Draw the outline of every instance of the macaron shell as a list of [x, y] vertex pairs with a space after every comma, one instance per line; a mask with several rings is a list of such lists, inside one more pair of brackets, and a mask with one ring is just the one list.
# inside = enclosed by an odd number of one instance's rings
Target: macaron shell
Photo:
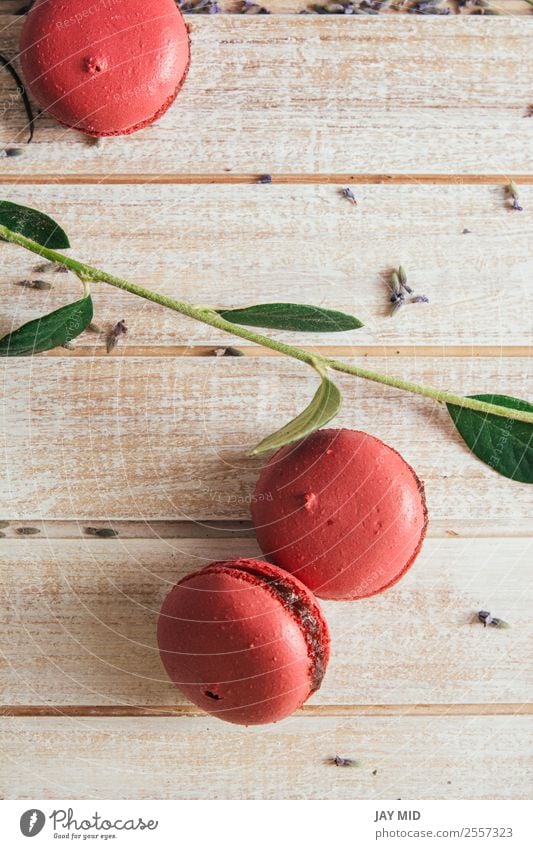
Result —
[[[295, 579], [273, 566], [251, 559], [221, 561], [187, 577], [173, 588], [164, 600], [158, 624], [158, 641], [163, 663], [171, 679], [193, 703], [221, 719], [247, 725], [274, 722], [289, 715], [305, 701], [313, 690], [312, 669], [308, 642], [301, 625], [264, 581], [232, 567], [236, 563], [264, 573], [267, 581], [280, 575], [296, 584]], [[329, 640], [325, 623], [321, 617], [324, 631], [324, 664], [329, 656]], [[307, 588], [302, 588], [306, 598], [313, 598]]]
[[95, 136], [128, 134], [148, 125], [165, 112], [174, 100], [186, 76], [190, 59], [189, 36], [183, 17], [173, 0], [95, 0], [93, 4], [83, 0], [39, 0], [27, 15], [20, 39], [20, 59], [26, 84], [39, 104], [62, 124]]
[[421, 547], [428, 522], [423, 487], [413, 470], [396, 451], [369, 434], [345, 429], [323, 429], [295, 445], [287, 446], [276, 453], [262, 470], [252, 501], [252, 515], [260, 548], [270, 560], [293, 573], [320, 597], [331, 599], [359, 599], [379, 593], [396, 583], [413, 563]]

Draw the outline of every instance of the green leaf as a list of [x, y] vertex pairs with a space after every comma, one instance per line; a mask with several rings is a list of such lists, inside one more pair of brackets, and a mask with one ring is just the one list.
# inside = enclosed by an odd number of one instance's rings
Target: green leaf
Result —
[[341, 394], [336, 385], [325, 376], [321, 374], [321, 383], [310, 404], [305, 410], [279, 430], [262, 440], [249, 454], [253, 456], [277, 449], [294, 442], [312, 433], [329, 422], [339, 411], [341, 404]]
[[0, 224], [17, 233], [31, 239], [41, 245], [54, 249], [63, 249], [71, 247], [69, 240], [63, 229], [49, 216], [35, 209], [0, 199]]
[[[533, 480], [533, 425], [527, 423], [504, 418], [500, 416], [475, 411], [451, 404], [447, 404], [450, 415], [461, 436], [475, 455], [501, 474], [513, 480], [531, 484]], [[533, 404], [505, 395], [481, 394], [468, 397], [513, 409], [533, 412]]]
[[273, 303], [271, 304], [261, 304], [239, 309], [217, 310], [219, 315], [226, 320], [241, 325], [286, 330], [312, 332], [335, 332], [352, 330], [363, 326], [362, 322], [353, 316], [337, 311], [309, 305], [288, 303]]
[[0, 357], [19, 356], [25, 356], [40, 353], [61, 346], [78, 336], [85, 330], [92, 320], [93, 314], [93, 305], [91, 297], [87, 296], [82, 299], [67, 305], [53, 312], [27, 323], [0, 339]]

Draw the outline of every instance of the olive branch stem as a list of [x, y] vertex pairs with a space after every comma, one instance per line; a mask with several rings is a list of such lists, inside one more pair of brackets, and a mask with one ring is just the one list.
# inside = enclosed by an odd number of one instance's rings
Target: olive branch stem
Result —
[[533, 424], [533, 412], [505, 407], [400, 378], [387, 375], [306, 350], [266, 336], [226, 320], [210, 307], [198, 306], [156, 292], [69, 257], [55, 250], [48, 248], [0, 224], [0, 238], [20, 246], [52, 262], [60, 264], [74, 273], [84, 284], [104, 282], [196, 320], [255, 344], [268, 348], [302, 362], [317, 370], [317, 366], [358, 377], [431, 399], [439, 403], [448, 403], [485, 414], [492, 414], [507, 419]]

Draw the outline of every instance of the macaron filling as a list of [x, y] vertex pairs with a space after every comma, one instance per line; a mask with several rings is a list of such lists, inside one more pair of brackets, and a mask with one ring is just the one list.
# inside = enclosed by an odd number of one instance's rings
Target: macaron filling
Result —
[[290, 579], [285, 581], [267, 576], [262, 572], [247, 566], [243, 566], [239, 565], [233, 566], [233, 570], [245, 573], [261, 581], [271, 593], [275, 594], [281, 603], [299, 623], [305, 636], [311, 663], [311, 694], [320, 688], [326, 670], [327, 660], [324, 647], [327, 643], [327, 637], [324, 631], [323, 621], [312, 608], [308, 601]]

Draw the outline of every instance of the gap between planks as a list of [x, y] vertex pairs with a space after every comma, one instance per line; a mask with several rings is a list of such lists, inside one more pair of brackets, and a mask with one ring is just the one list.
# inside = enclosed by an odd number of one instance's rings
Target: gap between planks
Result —
[[[87, 519], [83, 518], [38, 520], [20, 517], [3, 520], [0, 514], [0, 533], [4, 538], [12, 540], [16, 539], [27, 545], [40, 540], [63, 540], [82, 539], [89, 543], [93, 541], [105, 542], [111, 545], [118, 541], [132, 539], [187, 539], [191, 540], [224, 539], [240, 540], [254, 538], [255, 532], [251, 521], [245, 519], [237, 520], [202, 520], [197, 522], [189, 520], [147, 520], [103, 518]], [[493, 523], [444, 521], [433, 520], [428, 527], [427, 538], [443, 539], [448, 537], [465, 539], [512, 538], [528, 538], [532, 536], [531, 524], [524, 524], [520, 530], [513, 526], [498, 526]], [[116, 533], [115, 537], [105, 538], [86, 532], [85, 528], [106, 529], [112, 528]], [[26, 535], [20, 528], [31, 528], [33, 533]]]
[[[528, 358], [532, 352], [530, 346], [524, 345], [367, 345], [338, 345], [310, 346], [303, 343], [305, 350], [328, 357], [340, 358], [347, 357], [446, 357], [503, 358]], [[93, 346], [81, 346], [70, 349], [55, 349], [41, 354], [46, 357], [120, 357], [202, 357], [213, 356], [214, 350], [226, 347], [223, 343], [209, 346], [205, 345], [175, 346], [177, 345], [161, 346], [152, 345], [146, 346], [124, 345], [115, 349], [112, 353], [108, 353], [103, 345], [97, 343]], [[246, 357], [280, 357], [285, 356], [276, 351], [256, 345], [239, 346], [238, 342], [230, 347], [238, 347]]]
[[[1, 178], [2, 184], [57, 185], [96, 184], [117, 185], [154, 184], [158, 185], [197, 184], [256, 184], [262, 174], [241, 174], [223, 173], [174, 174], [173, 173], [153, 174], [134, 173], [90, 174], [60, 174], [56, 175], [32, 173], [24, 174], [4, 174]], [[328, 173], [304, 174], [288, 173], [272, 174], [272, 184], [355, 184], [474, 185], [506, 185], [512, 179], [518, 184], [533, 185], [533, 174], [509, 174], [387, 174], [383, 173], [373, 174]]]
[[[489, 716], [533, 715], [533, 704], [503, 703], [476, 703], [472, 704], [394, 704], [372, 705], [314, 705], [304, 706], [295, 712], [295, 716], [306, 717], [329, 716], [347, 717], [364, 716]], [[102, 717], [106, 718], [119, 717], [206, 717], [205, 713], [192, 705], [152, 706], [109, 705], [109, 706], [73, 705], [6, 705], [0, 707], [0, 716], [21, 717]]]

